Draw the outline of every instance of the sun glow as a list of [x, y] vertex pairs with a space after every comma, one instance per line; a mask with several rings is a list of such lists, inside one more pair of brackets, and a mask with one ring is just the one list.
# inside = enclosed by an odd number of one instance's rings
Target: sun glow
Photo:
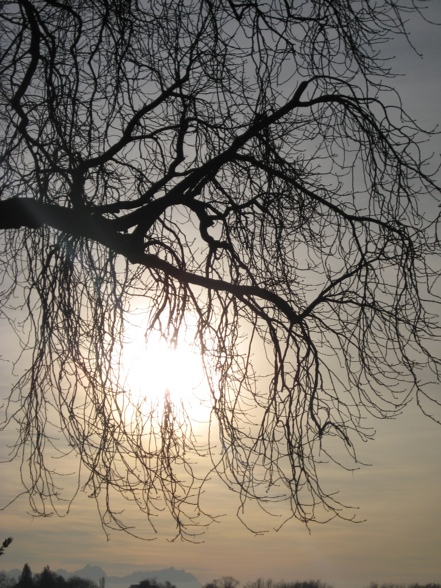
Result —
[[189, 332], [175, 344], [171, 344], [157, 332], [150, 333], [147, 341], [145, 335], [145, 325], [131, 321], [126, 328], [126, 342], [123, 348], [121, 367], [124, 386], [130, 396], [130, 401], [136, 406], [148, 410], [155, 409], [160, 413], [166, 400], [170, 402], [177, 412], [187, 413], [191, 418], [193, 422], [208, 422], [210, 408], [210, 398], [209, 385], [204, 370], [201, 356], [193, 346], [188, 343], [186, 339], [190, 339]]

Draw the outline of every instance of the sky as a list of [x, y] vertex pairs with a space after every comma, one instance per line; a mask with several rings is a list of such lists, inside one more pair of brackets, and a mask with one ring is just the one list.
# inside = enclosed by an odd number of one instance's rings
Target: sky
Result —
[[[376, 439], [360, 448], [360, 458], [371, 465], [353, 473], [333, 472], [332, 477], [341, 492], [341, 501], [360, 507], [356, 515], [365, 522], [354, 524], [342, 521], [333, 521], [326, 525], [312, 527], [310, 532], [294, 519], [275, 532], [275, 521], [255, 519], [255, 524], [269, 531], [256, 537], [240, 523], [236, 516], [237, 502], [227, 489], [213, 484], [213, 495], [220, 512], [225, 513], [220, 523], [210, 526], [201, 545], [168, 541], [169, 536], [160, 536], [154, 541], [140, 541], [121, 533], [113, 533], [108, 541], [103, 531], [93, 502], [85, 496], [79, 495], [67, 517], [36, 518], [29, 516], [26, 498], [22, 497], [0, 513], [0, 539], [12, 536], [14, 541], [0, 561], [0, 569], [20, 568], [27, 562], [36, 573], [48, 564], [52, 569], [63, 568], [72, 571], [88, 564], [100, 565], [109, 575], [123, 575], [135, 570], [162, 568], [171, 566], [191, 572], [203, 583], [222, 576], [233, 576], [243, 583], [260, 578], [278, 580], [320, 579], [338, 588], [364, 588], [373, 580], [380, 583], [441, 582], [441, 427], [424, 417], [413, 402], [397, 420], [371, 423], [377, 430]], [[413, 43], [425, 57], [421, 59], [400, 42], [390, 47], [390, 53], [398, 55], [393, 69], [406, 75], [396, 79], [394, 84], [400, 93], [407, 111], [426, 127], [435, 126], [439, 121], [441, 110], [441, 29], [412, 19], [409, 24]], [[2, 464], [0, 468], [1, 505], [19, 489], [17, 464]], [[13, 351], [6, 325], [0, 323], [0, 354], [4, 360], [13, 358]], [[9, 362], [1, 361], [0, 366], [1, 395], [5, 396], [12, 381]], [[434, 0], [431, 10], [431, 17], [441, 23], [441, 0]], [[441, 142], [439, 138], [425, 148], [440, 160]], [[0, 445], [5, 445], [7, 438], [0, 433]]]

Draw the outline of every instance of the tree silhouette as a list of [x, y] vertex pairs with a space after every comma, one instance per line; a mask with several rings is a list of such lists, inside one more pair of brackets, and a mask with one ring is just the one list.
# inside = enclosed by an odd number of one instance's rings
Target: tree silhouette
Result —
[[315, 580], [303, 581], [287, 582], [283, 581], [275, 582], [270, 579], [266, 580], [260, 579], [246, 584], [245, 588], [334, 588], [328, 584]]
[[[83, 578], [76, 576], [72, 576], [65, 582], [65, 586], [69, 588], [98, 588], [98, 587], [97, 583], [89, 579]], [[102, 583], [99, 584], [102, 585]]]
[[441, 585], [432, 583], [422, 585], [418, 583], [414, 584], [403, 584], [391, 583], [381, 584], [381, 585], [376, 582], [371, 582], [368, 588], [441, 588]]
[[32, 573], [29, 565], [26, 563], [23, 567], [20, 577], [17, 584], [17, 588], [33, 588], [35, 585]]
[[230, 576], [224, 576], [221, 578], [215, 579], [208, 583], [204, 585], [204, 588], [236, 588], [239, 586], [240, 582], [234, 578]]
[[[2, 426], [18, 426], [18, 438], [10, 457], [20, 459], [22, 480], [35, 513], [44, 515], [59, 508], [60, 488], [49, 456], [56, 450], [78, 458], [78, 486], [97, 500], [104, 526], [132, 531], [121, 518], [115, 495], [134, 501], [154, 525], [154, 516], [165, 508], [176, 522], [178, 535], [190, 538], [213, 519], [202, 504], [204, 480], [214, 473], [239, 496], [241, 510], [251, 500], [267, 508], [284, 501], [287, 515], [305, 522], [352, 516], [321, 483], [319, 463], [328, 459], [350, 468], [341, 453], [342, 447], [356, 462], [356, 441], [372, 437], [364, 417], [388, 418], [399, 414], [412, 397], [431, 418], [439, 402], [429, 384], [439, 380], [439, 361], [431, 344], [439, 335], [433, 310], [435, 280], [438, 276], [437, 188], [418, 146], [426, 137], [401, 107], [401, 102], [387, 82], [393, 76], [379, 53], [380, 44], [394, 35], [406, 35], [404, 20], [417, 9], [413, 2], [329, 0], [302, 1], [190, 0], [50, 2], [22, 0], [2, 5], [1, 144], [2, 311], [19, 336], [30, 367], [13, 387]], [[137, 304], [146, 309], [146, 336], [158, 330], [171, 345], [194, 322], [193, 342], [202, 356], [211, 392], [210, 426], [205, 440], [195, 435], [190, 417], [166, 395], [161, 411], [128, 395], [121, 360], [125, 327]], [[209, 472], [201, 474], [194, 464], [209, 456]]]
[[169, 582], [168, 581], [164, 583], [160, 583], [155, 579], [145, 579], [143, 580], [137, 584], [133, 584], [128, 588], [176, 588], [176, 586], [175, 586]]
[[35, 584], [37, 588], [61, 588], [66, 586], [66, 582], [64, 578], [60, 576], [51, 570], [49, 566], [45, 566], [42, 572], [39, 574], [37, 576]]
[[66, 586], [68, 586], [68, 588], [98, 588], [98, 587], [97, 583], [92, 580], [90, 580], [86, 578], [81, 578], [78, 576], [71, 576], [66, 582]]

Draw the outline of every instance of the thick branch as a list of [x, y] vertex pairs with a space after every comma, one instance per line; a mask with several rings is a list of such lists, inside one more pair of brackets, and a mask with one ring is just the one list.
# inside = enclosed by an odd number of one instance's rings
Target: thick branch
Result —
[[123, 235], [115, 231], [111, 221], [93, 215], [86, 209], [69, 209], [43, 203], [30, 199], [14, 198], [0, 202], [0, 229], [14, 229], [22, 227], [37, 228], [48, 226], [67, 234], [96, 241], [128, 259], [130, 262], [161, 271], [182, 283], [197, 285], [210, 290], [227, 292], [242, 300], [251, 297], [259, 298], [271, 303], [285, 315], [291, 324], [299, 322], [299, 316], [287, 301], [267, 289], [256, 286], [237, 284], [196, 274], [177, 267], [155, 255], [149, 254], [137, 247], [131, 235]]
[[71, 209], [44, 203], [28, 198], [13, 198], [0, 202], [0, 229], [37, 228], [47, 226], [76, 237], [83, 237], [99, 242], [113, 250], [118, 250], [123, 243], [130, 242], [126, 235], [121, 235], [113, 229], [111, 222], [99, 216], [95, 216], [86, 208]]
[[[225, 164], [232, 160], [241, 148], [265, 129], [274, 124], [285, 116], [299, 104], [302, 95], [309, 82], [302, 82], [298, 87], [292, 98], [283, 106], [271, 115], [265, 115], [255, 119], [248, 129], [233, 140], [229, 147], [193, 171], [169, 191], [166, 196], [159, 200], [162, 204], [164, 210], [173, 202], [179, 201], [185, 195], [193, 197], [199, 194], [202, 189], [216, 174]], [[141, 208], [113, 222], [121, 229], [127, 229], [139, 223], [138, 234], [143, 235], [150, 226], [145, 217], [145, 211], [151, 205], [147, 204]]]

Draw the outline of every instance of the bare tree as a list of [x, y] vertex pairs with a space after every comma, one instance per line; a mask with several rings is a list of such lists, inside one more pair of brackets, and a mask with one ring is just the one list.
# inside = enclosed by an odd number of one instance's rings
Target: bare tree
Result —
[[[11, 391], [3, 426], [18, 427], [18, 438], [10, 457], [20, 459], [22, 480], [35, 513], [44, 515], [59, 507], [59, 481], [48, 458], [57, 450], [76, 457], [79, 469], [77, 488], [96, 498], [105, 527], [130, 530], [112, 501], [117, 494], [134, 501], [150, 520], [164, 508], [169, 510], [182, 537], [192, 539], [213, 517], [204, 511], [202, 490], [207, 476], [217, 474], [239, 497], [240, 508], [255, 500], [265, 508], [284, 501], [286, 516], [308, 522], [352, 516], [320, 482], [319, 463], [327, 459], [351, 467], [341, 456], [341, 445], [356, 463], [355, 442], [372, 437], [364, 417], [393, 418], [414, 397], [432, 419], [439, 401], [429, 383], [439, 380], [439, 361], [431, 344], [440, 336], [431, 304], [438, 301], [433, 288], [438, 275], [437, 190], [418, 146], [427, 137], [403, 109], [388, 81], [393, 76], [378, 51], [387, 38], [405, 34], [406, 16], [418, 10], [413, 1], [289, 0], [96, 0], [2, 2], [1, 44], [1, 229], [2, 311], [21, 338], [24, 355], [30, 352], [30, 366]], [[192, 319], [196, 321], [194, 343], [202, 356], [211, 390], [211, 413], [207, 439], [201, 440], [167, 394], [161, 411], [140, 403], [130, 409], [119, 355], [124, 345], [124, 328], [135, 301], [142, 301], [148, 312], [147, 336], [157, 330], [173, 345]], [[196, 464], [209, 456], [210, 472], [201, 473]]]
[[234, 578], [230, 576], [224, 576], [224, 577], [212, 580], [210, 583], [205, 584], [204, 588], [236, 588], [239, 586], [240, 582]]

